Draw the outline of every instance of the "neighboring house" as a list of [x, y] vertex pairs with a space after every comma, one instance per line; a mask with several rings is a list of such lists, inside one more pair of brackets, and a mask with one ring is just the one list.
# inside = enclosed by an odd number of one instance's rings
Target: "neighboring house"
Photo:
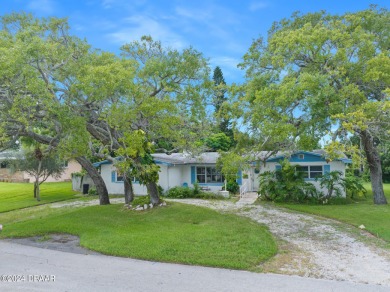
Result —
[[[165, 191], [176, 186], [185, 186], [192, 187], [196, 181], [202, 189], [214, 192], [221, 191], [224, 184], [224, 177], [216, 168], [216, 163], [219, 156], [218, 152], [207, 152], [196, 157], [183, 153], [174, 153], [169, 155], [165, 154], [153, 154], [155, 163], [160, 166], [158, 185], [160, 185]], [[106, 160], [98, 163], [94, 163], [94, 166], [100, 168], [100, 172], [106, 184], [109, 194], [124, 194], [123, 177], [116, 169], [112, 162]], [[133, 187], [135, 195], [146, 195], [147, 191], [145, 186], [134, 180]], [[240, 186], [242, 183], [242, 175], [239, 171], [237, 182]]]
[[0, 182], [27, 182], [27, 179], [25, 180], [23, 172], [19, 172], [13, 173], [10, 167], [9, 161], [13, 159], [15, 159], [15, 154], [16, 153], [7, 151], [5, 152], [0, 152]]
[[[57, 178], [50, 176], [48, 178], [45, 182], [54, 182], [71, 181], [72, 177], [72, 173], [79, 172], [83, 171], [81, 166], [77, 161], [73, 160], [68, 160], [70, 161], [64, 161], [64, 172]], [[32, 182], [34, 179], [33, 177], [26, 173], [25, 173], [24, 177], [30, 181], [28, 182]]]
[[332, 161], [329, 161], [324, 150], [315, 150], [311, 152], [306, 151], [286, 152], [278, 153], [266, 159], [268, 152], [262, 152], [257, 155], [258, 160], [252, 163], [249, 171], [248, 172], [248, 178], [245, 182], [248, 191], [258, 191], [259, 187], [259, 175], [267, 171], [273, 171], [281, 168], [280, 161], [287, 159], [293, 165], [299, 165], [299, 171], [304, 173], [305, 180], [315, 185], [318, 190], [321, 190], [319, 182], [315, 181], [315, 178], [331, 171], [339, 171], [342, 173], [342, 177], [345, 177], [346, 165], [353, 162], [344, 155], [340, 158]]
[[[16, 159], [16, 152], [0, 152], [0, 181], [13, 182], [31, 182], [35, 179], [26, 172], [14, 172], [11, 170], [9, 161]], [[46, 182], [54, 182], [67, 181], [71, 181], [71, 174], [74, 172], [80, 172], [82, 169], [81, 165], [75, 160], [64, 161], [64, 168], [65, 168], [63, 173], [60, 177], [56, 178], [49, 176]]]

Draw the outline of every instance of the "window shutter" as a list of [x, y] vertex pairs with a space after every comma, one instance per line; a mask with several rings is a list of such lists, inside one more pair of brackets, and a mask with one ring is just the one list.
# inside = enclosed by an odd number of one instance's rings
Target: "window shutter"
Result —
[[238, 171], [237, 175], [238, 177], [236, 181], [237, 181], [238, 185], [242, 185], [242, 171], [240, 171], [242, 170]]
[[191, 166], [191, 183], [194, 184], [196, 180], [196, 168], [195, 166]]
[[112, 171], [111, 176], [111, 181], [114, 182], [115, 182], [116, 178], [116, 172], [114, 171]]
[[324, 170], [324, 174], [327, 173], [331, 172], [330, 171], [330, 165], [328, 164], [323, 166]]

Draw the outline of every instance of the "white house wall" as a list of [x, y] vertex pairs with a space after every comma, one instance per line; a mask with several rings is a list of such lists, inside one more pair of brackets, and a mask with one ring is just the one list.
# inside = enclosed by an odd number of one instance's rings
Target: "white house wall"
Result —
[[[196, 165], [172, 165], [160, 164], [159, 179], [157, 183], [166, 191], [173, 187], [178, 186], [182, 186], [186, 185], [190, 187], [194, 187], [191, 178], [191, 167]], [[120, 182], [112, 181], [112, 172], [117, 170], [113, 164], [101, 164], [101, 175], [106, 184], [107, 189], [109, 194], [124, 194], [124, 183]], [[146, 187], [137, 183], [133, 183], [133, 187], [135, 195], [147, 195], [147, 191]], [[215, 185], [211, 184], [201, 185], [200, 186], [206, 188], [212, 192], [219, 192], [222, 188], [222, 184]]]

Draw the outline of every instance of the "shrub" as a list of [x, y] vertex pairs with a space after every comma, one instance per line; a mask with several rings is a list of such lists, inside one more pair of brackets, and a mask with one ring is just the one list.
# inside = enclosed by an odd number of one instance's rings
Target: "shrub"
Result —
[[324, 195], [319, 198], [322, 200], [326, 200], [332, 197], [341, 197], [343, 193], [343, 181], [341, 177], [342, 173], [339, 171], [332, 171], [328, 173], [326, 173], [320, 177], [316, 178], [316, 181], [319, 181], [320, 183], [321, 188], [324, 188], [328, 191]]
[[196, 181], [193, 185], [194, 185], [193, 194], [194, 195], [196, 196], [197, 195], [201, 192], [199, 185], [200, 184]]
[[150, 197], [148, 196], [138, 196], [140, 197], [135, 197], [131, 204], [132, 204], [133, 207], [135, 207], [139, 205], [142, 206], [146, 204], [150, 204]]
[[366, 190], [363, 185], [363, 179], [359, 177], [355, 176], [351, 174], [347, 174], [347, 175], [343, 180], [343, 184], [346, 189], [348, 195], [353, 199], [355, 195], [360, 196], [366, 196], [367, 191]]
[[192, 188], [186, 187], [177, 186], [170, 189], [164, 195], [168, 198], [177, 198], [182, 199], [189, 198], [210, 199], [222, 199], [224, 198], [220, 195], [216, 194], [212, 192], [208, 192], [202, 191], [200, 189], [196, 192], [196, 188]]
[[218, 194], [211, 192], [200, 192], [199, 194], [195, 195], [195, 198], [204, 199], [224, 199], [224, 197]]
[[239, 190], [239, 186], [237, 182], [233, 180], [229, 181], [228, 181], [226, 185], [226, 190], [234, 194], [236, 194]]
[[165, 194], [166, 197], [171, 198], [192, 198], [194, 197], [194, 193], [193, 189], [186, 187], [177, 186], [168, 190]]
[[94, 188], [90, 188], [88, 191], [88, 195], [97, 195], [97, 190]]
[[286, 160], [281, 162], [281, 169], [274, 171], [267, 171], [260, 175], [260, 187], [259, 192], [265, 200], [280, 202], [302, 202], [306, 200], [319, 197], [318, 192], [312, 184], [305, 182], [302, 172], [297, 171], [297, 166], [293, 166]]

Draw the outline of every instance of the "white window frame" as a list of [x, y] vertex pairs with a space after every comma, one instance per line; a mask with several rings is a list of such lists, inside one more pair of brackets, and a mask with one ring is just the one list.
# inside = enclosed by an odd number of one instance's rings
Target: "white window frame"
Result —
[[[319, 176], [313, 175], [312, 177], [312, 174], [320, 174], [320, 176], [324, 174], [324, 166], [322, 165], [298, 165], [298, 173], [299, 172], [307, 173], [307, 176], [304, 176], [305, 179], [314, 179]], [[311, 169], [315, 167], [321, 167], [321, 171], [317, 170], [313, 170]], [[307, 167], [307, 171], [303, 171], [299, 170], [299, 168], [304, 168], [302, 167]]]
[[[201, 184], [212, 184], [223, 183], [224, 181], [224, 177], [222, 173], [217, 170], [215, 166], [197, 166], [195, 170], [196, 181]], [[197, 178], [200, 176], [204, 176], [204, 182], [202, 182]], [[215, 177], [218, 176], [220, 177], [220, 180], [211, 180], [212, 177]], [[199, 169], [204, 169], [204, 171], [203, 173], [199, 173], [198, 170]], [[209, 168], [209, 172], [208, 170]]]

